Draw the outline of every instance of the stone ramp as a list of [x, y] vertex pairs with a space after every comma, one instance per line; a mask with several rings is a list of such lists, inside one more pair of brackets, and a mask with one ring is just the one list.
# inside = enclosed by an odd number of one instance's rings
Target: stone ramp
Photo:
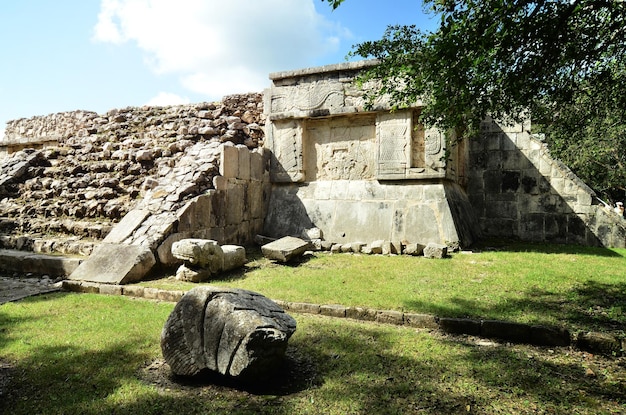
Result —
[[25, 251], [0, 249], [0, 269], [6, 272], [16, 272], [24, 274], [31, 273], [37, 275], [62, 276], [67, 276], [73, 273], [84, 259], [84, 257], [77, 257], [41, 254]]
[[[0, 144], [8, 153], [0, 162], [0, 249], [22, 250], [30, 253], [9, 255], [6, 269], [11, 271], [81, 276], [85, 281], [112, 283], [130, 283], [140, 278], [134, 265], [122, 265], [130, 261], [143, 262], [144, 252], [133, 252], [135, 245], [148, 248], [154, 257], [142, 269], [145, 274], [156, 262], [164, 267], [172, 266], [170, 248], [173, 241], [185, 237], [200, 237], [241, 244], [260, 231], [264, 219], [263, 200], [269, 177], [265, 172], [265, 157], [263, 153], [249, 151], [258, 147], [263, 137], [262, 94], [226, 96], [221, 103], [203, 103], [167, 108], [147, 107], [113, 110], [101, 115], [81, 111], [13, 121], [7, 126], [6, 137]], [[74, 273], [79, 264], [69, 268], [32, 254], [83, 255], [92, 267], [83, 266], [80, 273]], [[108, 261], [94, 254], [103, 243], [124, 244]]]
[[89, 258], [78, 267], [68, 278], [72, 280], [77, 280], [111, 284], [125, 284], [141, 280], [152, 268], [156, 262], [155, 258], [151, 250], [147, 247], [136, 245], [113, 244], [109, 243], [101, 243], [94, 251]]

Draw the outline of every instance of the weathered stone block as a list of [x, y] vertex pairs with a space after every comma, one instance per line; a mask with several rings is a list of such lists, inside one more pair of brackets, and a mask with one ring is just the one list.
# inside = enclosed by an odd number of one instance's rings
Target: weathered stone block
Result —
[[130, 285], [132, 286], [124, 286], [123, 289], [123, 295], [127, 296], [143, 298], [144, 294], [145, 287], [140, 286], [136, 286]]
[[172, 255], [176, 258], [187, 262], [198, 267], [207, 269], [209, 272], [216, 273], [220, 271], [224, 268], [224, 254], [222, 249], [218, 243], [214, 240], [192, 239], [183, 239], [172, 244]]
[[385, 310], [383, 311], [379, 311], [376, 315], [375, 321], [382, 323], [391, 324], [402, 325], [404, 321], [404, 316], [402, 312], [389, 310]]
[[250, 153], [250, 179], [253, 181], [263, 181], [266, 169], [265, 168], [265, 161], [263, 155], [258, 152], [254, 151]]
[[333, 317], [337, 317], [342, 318], [346, 316], [346, 308], [345, 306], [337, 305], [321, 305], [320, 308], [320, 314], [323, 315]]
[[436, 329], [439, 327], [436, 319], [434, 316], [425, 314], [409, 313], [404, 313], [404, 324], [411, 327], [420, 328]]
[[198, 229], [209, 228], [214, 225], [211, 196], [216, 191], [212, 191], [211, 193], [198, 196], [189, 201], [184, 207], [177, 212], [178, 227], [176, 231], [180, 232], [192, 231]]
[[231, 143], [224, 143], [221, 147], [220, 160], [219, 171], [220, 175], [228, 179], [233, 178], [237, 178], [238, 174], [239, 152], [237, 148]]
[[113, 244], [120, 243], [130, 236], [143, 222], [151, 213], [145, 209], [134, 209], [127, 213], [122, 219], [111, 231], [104, 239], [102, 243], [109, 243]]
[[226, 192], [226, 210], [225, 215], [226, 221], [226, 225], [238, 225], [244, 220], [246, 213], [249, 215], [249, 206], [246, 205], [247, 201], [245, 198], [245, 192], [243, 183], [238, 181], [231, 181]]
[[155, 300], [158, 299], [159, 294], [160, 290], [156, 288], [149, 287], [145, 287], [144, 292], [144, 296], [142, 298]]
[[481, 335], [481, 322], [477, 320], [458, 318], [439, 318], [438, 323], [439, 327], [442, 331], [455, 334]]
[[420, 244], [414, 243], [409, 243], [405, 245], [403, 253], [406, 255], [418, 256], [423, 254], [423, 253], [425, 246]]
[[177, 242], [183, 239], [188, 239], [190, 236], [188, 232], [183, 233], [176, 233], [169, 235], [157, 249], [157, 259], [159, 263], [166, 267], [171, 267], [176, 265], [180, 265], [182, 260], [174, 257], [172, 253], [172, 247], [173, 243]]
[[301, 256], [310, 246], [309, 242], [303, 240], [298, 238], [288, 236], [272, 242], [261, 247], [263, 254], [266, 258], [282, 262], [287, 262], [292, 259]]
[[289, 309], [294, 311], [296, 312], [312, 314], [319, 314], [320, 312], [320, 305], [316, 304], [307, 303], [303, 303], [291, 302], [293, 303], [289, 303]]
[[440, 259], [447, 256], [447, 249], [448, 249], [446, 245], [433, 243], [429, 243], [423, 250], [424, 257], [429, 258], [436, 258]]
[[160, 290], [158, 295], [158, 299], [162, 301], [169, 302], [177, 302], [181, 299], [184, 294], [184, 292], [179, 290], [172, 291], [166, 290]]
[[519, 343], [530, 343], [531, 338], [530, 334], [531, 334], [530, 326], [523, 324], [503, 321], [489, 320], [483, 320], [481, 327], [481, 335], [488, 338], [497, 338], [508, 341]]
[[122, 295], [123, 291], [123, 287], [121, 285], [101, 284], [99, 288], [99, 292], [100, 294], [109, 295]]
[[193, 376], [206, 369], [225, 375], [249, 381], [261, 379], [271, 372], [283, 358], [289, 339], [296, 329], [296, 321], [273, 302], [262, 295], [250, 291], [215, 287], [198, 287], [185, 294], [178, 303], [168, 318], [161, 335], [161, 348], [165, 359], [174, 374], [185, 376]]
[[623, 353], [621, 341], [612, 335], [606, 333], [590, 332], [585, 333], [580, 333], [577, 338], [577, 344], [580, 349], [596, 353], [607, 355], [620, 355]]
[[360, 307], [350, 307], [346, 309], [346, 317], [358, 320], [369, 321], [375, 321], [377, 314], [377, 310]]
[[402, 244], [400, 241], [396, 240], [392, 240], [391, 242], [390, 240], [390, 248], [391, 254], [401, 255], [402, 253]]
[[245, 248], [241, 246], [231, 245], [222, 245], [223, 257], [223, 271], [227, 271], [242, 267], [246, 264], [246, 253]]
[[156, 260], [151, 250], [147, 247], [136, 245], [127, 245], [103, 243], [96, 247], [90, 257], [85, 261], [81, 263], [78, 267], [68, 278], [74, 280], [80, 280], [111, 284], [126, 284], [141, 280], [152, 268], [156, 264]]
[[176, 280], [197, 283], [204, 282], [210, 280], [214, 273], [204, 268], [194, 267], [184, 264], [177, 269], [176, 274]]
[[249, 149], [244, 145], [237, 145], [236, 147], [238, 151], [238, 173], [237, 178], [242, 180], [249, 181], [251, 178], [251, 154]]
[[373, 241], [370, 246], [372, 254], [382, 254], [383, 252], [383, 246], [385, 241], [383, 240], [375, 240], [377, 241]]
[[556, 328], [539, 326], [532, 326], [530, 329], [530, 343], [535, 345], [546, 346], [555, 346], [560, 347], [569, 346], [571, 342], [571, 336], [568, 330]]

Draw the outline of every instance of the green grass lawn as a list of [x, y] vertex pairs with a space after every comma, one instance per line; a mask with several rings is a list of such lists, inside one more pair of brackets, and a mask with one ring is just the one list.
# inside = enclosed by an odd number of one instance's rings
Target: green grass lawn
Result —
[[[159, 343], [160, 332], [174, 304], [117, 296], [61, 293], [34, 297], [0, 306], [0, 414], [461, 414], [626, 414], [626, 359], [596, 356], [571, 348], [550, 349], [523, 345], [500, 344], [467, 336], [453, 336], [423, 330], [295, 313], [298, 329], [290, 341], [287, 356], [274, 381], [252, 389], [213, 377], [173, 379], [162, 359]], [[494, 246], [474, 253], [457, 253], [444, 260], [428, 260], [423, 258], [317, 254], [291, 265], [276, 265], [250, 252], [251, 261], [244, 270], [230, 273], [211, 284], [251, 289], [277, 299], [430, 313], [442, 316], [469, 316], [558, 325], [579, 330], [623, 332], [626, 321], [623, 312], [626, 302], [626, 250], [514, 244]], [[172, 289], [187, 289], [197, 286], [163, 278], [142, 284]]]
[[[571, 330], [594, 330], [623, 332], [626, 322], [626, 250], [553, 245], [494, 243], [492, 247], [484, 246], [474, 253], [454, 253], [449, 259], [440, 260], [403, 256], [381, 256], [317, 253], [296, 264], [284, 265], [275, 264], [263, 258], [256, 252], [249, 252], [250, 261], [245, 268], [218, 277], [209, 284], [243, 288], [260, 292], [271, 298], [288, 301], [361, 306], [380, 309], [433, 314], [442, 317], [467, 317], [506, 320], [527, 323], [566, 327]], [[168, 289], [191, 289], [197, 284], [180, 282], [171, 277], [141, 283], [146, 286]]]
[[617, 414], [626, 412], [626, 378], [623, 360], [598, 357], [570, 349], [551, 350], [521, 345], [497, 345], [466, 337], [451, 337], [408, 328], [306, 315], [296, 315], [298, 330], [291, 339], [285, 366], [273, 382], [252, 390], [221, 382], [172, 379], [166, 370], [154, 364], [160, 360], [159, 334], [173, 304], [119, 297], [67, 293], [46, 295], [0, 306], [0, 368], [10, 376], [0, 400], [0, 414], [362, 414]]

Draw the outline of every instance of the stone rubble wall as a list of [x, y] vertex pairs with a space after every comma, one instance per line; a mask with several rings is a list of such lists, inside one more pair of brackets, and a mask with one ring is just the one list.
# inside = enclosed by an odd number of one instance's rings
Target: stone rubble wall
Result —
[[626, 221], [599, 202], [594, 192], [565, 165], [551, 157], [546, 145], [539, 137], [528, 133], [529, 125], [507, 126], [489, 120], [483, 123], [482, 139], [470, 143], [468, 192], [471, 203], [478, 216], [483, 235], [490, 237], [514, 237], [530, 241], [564, 243], [624, 248], [626, 244]]
[[10, 121], [6, 124], [5, 136], [0, 144], [0, 154], [4, 153], [4, 155], [26, 148], [41, 148], [47, 146], [52, 146], [88, 128], [93, 128], [93, 120], [98, 118], [98, 114], [91, 111], [80, 111], [75, 111], [51, 114], [46, 116], [38, 116]]
[[[261, 94], [229, 95], [218, 103], [205, 103], [167, 107], [148, 107], [116, 109], [101, 115], [89, 112], [77, 111], [9, 122], [4, 142], [0, 144], [8, 151], [24, 147], [0, 160], [0, 247], [88, 255], [96, 244], [103, 240], [130, 211], [145, 211], [141, 222], [126, 239], [125, 243], [140, 244], [155, 248], [159, 246], [168, 232], [175, 232], [177, 223], [184, 214], [186, 205], [193, 206], [195, 199], [212, 199], [212, 193], [221, 201], [224, 186], [239, 189], [239, 193], [263, 200], [261, 185], [265, 169], [262, 147], [264, 138]], [[254, 174], [248, 169], [240, 179], [239, 167], [228, 167], [222, 153], [224, 148], [244, 154], [254, 161]], [[224, 242], [250, 243], [249, 233], [259, 225], [247, 223], [246, 231], [223, 230]], [[213, 225], [232, 224], [225, 219], [230, 207], [214, 201]], [[255, 212], [256, 216], [248, 215], [249, 220], [262, 220], [263, 213]], [[239, 208], [231, 199], [231, 206]]]

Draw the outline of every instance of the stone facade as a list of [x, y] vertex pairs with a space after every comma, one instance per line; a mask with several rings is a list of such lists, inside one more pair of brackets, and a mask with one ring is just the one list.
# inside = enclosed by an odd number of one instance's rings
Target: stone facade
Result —
[[374, 62], [358, 62], [300, 71], [271, 74], [273, 85], [265, 94], [266, 130], [266, 146], [272, 153], [270, 174], [273, 185], [269, 211], [264, 230], [269, 236], [300, 235], [303, 229], [317, 227], [321, 229], [326, 240], [341, 244], [359, 241], [366, 243], [381, 239], [425, 244], [429, 242], [444, 243], [454, 247], [470, 245], [479, 235], [467, 196], [459, 185], [464, 179], [464, 149], [463, 145], [450, 149], [447, 161], [444, 133], [435, 129], [426, 130], [418, 122], [420, 103], [413, 108], [390, 112], [390, 105], [384, 100], [377, 101], [373, 110], [367, 110], [362, 91], [355, 85], [354, 78], [358, 72]]
[[489, 119], [484, 122], [480, 137], [469, 142], [461, 142], [446, 150], [445, 132], [434, 129], [426, 130], [419, 123], [420, 102], [410, 109], [391, 112], [389, 104], [382, 98], [366, 109], [362, 91], [355, 86], [354, 77], [374, 62], [358, 62], [311, 69], [271, 74], [272, 86], [265, 93], [265, 110], [267, 114], [266, 145], [272, 152], [271, 166], [272, 194], [264, 231], [271, 236], [300, 235], [303, 229], [319, 227], [325, 239], [340, 244], [371, 241], [381, 239], [426, 245], [430, 242], [446, 244], [451, 247], [468, 246], [480, 236], [518, 238], [523, 240], [624, 247], [626, 243], [626, 221], [602, 205], [591, 190], [564, 165], [551, 157], [544, 143], [538, 137], [530, 135], [530, 124], [509, 126]]

